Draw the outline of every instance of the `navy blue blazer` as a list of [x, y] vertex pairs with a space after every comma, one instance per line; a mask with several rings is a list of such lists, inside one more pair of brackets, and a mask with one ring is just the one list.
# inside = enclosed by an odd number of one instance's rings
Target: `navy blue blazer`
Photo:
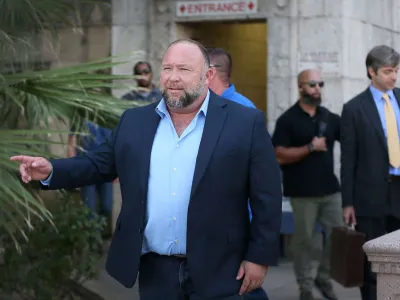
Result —
[[[235, 280], [240, 264], [244, 260], [268, 266], [277, 264], [279, 253], [279, 238], [281, 222], [281, 206], [282, 198], [280, 174], [273, 147], [266, 127], [264, 114], [257, 109], [249, 108], [222, 98], [211, 92], [207, 116], [197, 159], [188, 212], [187, 231], [187, 261], [196, 292], [205, 297], [217, 297], [234, 294], [239, 291], [242, 282]], [[122, 196], [122, 205], [109, 251], [106, 267], [109, 274], [126, 287], [132, 287], [136, 281], [140, 261], [144, 228], [150, 159], [152, 144], [160, 118], [155, 109], [158, 103], [154, 103], [147, 106], [127, 110], [122, 116], [109, 141], [86, 155], [65, 159], [51, 160], [54, 172], [49, 189], [72, 188], [113, 180], [119, 176]], [[251, 204], [253, 217], [250, 225], [248, 210], [248, 198]]]

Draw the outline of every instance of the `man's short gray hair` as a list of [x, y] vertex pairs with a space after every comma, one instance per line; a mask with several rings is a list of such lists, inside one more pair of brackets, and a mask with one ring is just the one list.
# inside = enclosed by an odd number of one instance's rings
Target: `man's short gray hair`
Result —
[[371, 49], [367, 55], [366, 60], [367, 75], [370, 80], [371, 77], [368, 71], [369, 68], [372, 68], [375, 73], [377, 73], [378, 69], [384, 66], [388, 66], [395, 67], [399, 65], [400, 61], [400, 57], [399, 53], [392, 48], [388, 46], [384, 45], [380, 45]]

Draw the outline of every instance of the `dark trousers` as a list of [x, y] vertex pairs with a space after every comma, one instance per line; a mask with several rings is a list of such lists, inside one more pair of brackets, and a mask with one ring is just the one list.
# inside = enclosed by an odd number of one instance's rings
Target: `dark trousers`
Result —
[[[366, 236], [366, 241], [368, 241], [377, 238], [386, 234], [400, 229], [400, 217], [388, 214], [387, 216], [375, 218], [369, 217], [357, 217], [357, 222], [356, 231], [363, 232]], [[377, 300], [376, 274], [371, 271], [371, 265], [368, 261], [365, 255], [364, 270], [364, 283], [360, 290], [361, 292], [362, 300]], [[393, 180], [389, 185], [389, 196], [388, 203], [393, 203], [393, 201], [400, 201], [400, 177]]]
[[[139, 290], [140, 300], [209, 300], [198, 295], [194, 289], [190, 276], [189, 270], [185, 259], [171, 256], [164, 256], [153, 253], [149, 253], [142, 256], [139, 271]], [[220, 298], [213, 298], [213, 300], [269, 300], [263, 289], [259, 289], [241, 296], [238, 294]]]

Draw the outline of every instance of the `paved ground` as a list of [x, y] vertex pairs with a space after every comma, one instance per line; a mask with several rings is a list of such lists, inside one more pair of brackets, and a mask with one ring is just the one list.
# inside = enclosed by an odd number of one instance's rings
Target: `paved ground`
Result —
[[[292, 269], [292, 263], [289, 261], [283, 261], [279, 267], [270, 268], [264, 287], [268, 293], [270, 300], [298, 300], [298, 293], [296, 284]], [[86, 287], [102, 296], [106, 300], [139, 300], [138, 292], [136, 286], [132, 289], [127, 289], [119, 284], [108, 275], [104, 269], [105, 259], [104, 257], [99, 264], [101, 270], [98, 279], [86, 283]], [[334, 289], [338, 292], [339, 300], [360, 300], [359, 289], [345, 289], [336, 284]], [[317, 292], [315, 292], [315, 296], [319, 296]]]

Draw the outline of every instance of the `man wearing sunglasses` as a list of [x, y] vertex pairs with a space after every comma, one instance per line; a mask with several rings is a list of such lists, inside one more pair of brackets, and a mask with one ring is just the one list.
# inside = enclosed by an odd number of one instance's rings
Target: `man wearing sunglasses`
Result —
[[[278, 118], [273, 136], [273, 141], [277, 157], [283, 172], [283, 178], [284, 196], [289, 197], [292, 205], [295, 230], [292, 243], [294, 255], [294, 269], [300, 291], [300, 300], [311, 300], [315, 299], [312, 292], [314, 285], [326, 299], [337, 300], [330, 281], [330, 235], [333, 227], [340, 226], [343, 222], [338, 180], [334, 173], [333, 145], [335, 141], [339, 141], [340, 135], [340, 119], [338, 115], [332, 113], [327, 109], [321, 106], [321, 90], [324, 85], [320, 73], [316, 70], [305, 70], [298, 75], [298, 87], [300, 99], [282, 115]], [[313, 238], [315, 227], [317, 222], [321, 225], [324, 231], [326, 242], [315, 279], [312, 278], [312, 262]]]
[[143, 101], [148, 102], [156, 102], [161, 100], [162, 96], [160, 91], [152, 82], [153, 76], [152, 69], [150, 63], [143, 61], [138, 61], [133, 68], [133, 75], [137, 76], [136, 83], [137, 81], [137, 89], [134, 90], [122, 96], [123, 101], [124, 100]]

